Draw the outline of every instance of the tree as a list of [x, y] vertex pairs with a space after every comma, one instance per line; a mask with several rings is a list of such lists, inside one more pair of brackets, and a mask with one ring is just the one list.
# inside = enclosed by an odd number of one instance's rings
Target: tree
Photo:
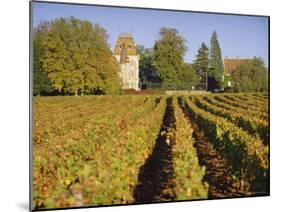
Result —
[[211, 38], [211, 42], [210, 59], [210, 74], [213, 78], [214, 76], [215, 81], [217, 81], [217, 85], [214, 85], [214, 87], [221, 87], [223, 84], [223, 79], [224, 69], [222, 59], [222, 55], [216, 32], [217, 31], [214, 31]]
[[155, 42], [154, 49], [154, 53], [152, 59], [152, 65], [156, 71], [157, 75], [159, 76], [162, 81], [164, 88], [174, 89], [181, 88], [179, 89], [189, 88], [197, 83], [198, 79], [194, 77], [195, 76], [195, 71], [191, 66], [184, 63], [184, 56], [187, 49], [186, 44], [186, 40], [179, 35], [177, 30], [172, 28], [160, 28], [160, 39]]
[[38, 27], [36, 27], [34, 32], [33, 49], [33, 78], [33, 94], [36, 95], [48, 94], [53, 92], [54, 91], [51, 84], [50, 80], [47, 75], [45, 71], [43, 69], [42, 59], [43, 55], [42, 41], [44, 37], [49, 29], [49, 22], [41, 22]]
[[60, 92], [78, 95], [78, 94], [97, 93], [115, 94], [120, 92], [121, 88], [121, 81], [118, 74], [119, 70], [118, 64], [112, 54], [107, 42], [107, 35], [105, 30], [97, 24], [93, 26], [91, 22], [79, 20], [73, 17], [57, 19], [51, 22], [50, 30], [48, 32], [43, 42], [44, 55], [43, 60], [43, 66], [47, 73], [51, 81], [54, 88]]
[[145, 48], [145, 47], [141, 45], [137, 45], [137, 52], [140, 56], [139, 65], [139, 71], [140, 69], [139, 76], [141, 81], [144, 82], [159, 82], [159, 78], [157, 74], [152, 65], [153, 49], [149, 48]]
[[209, 50], [205, 43], [203, 42], [198, 50], [198, 52], [196, 56], [196, 58], [193, 62], [193, 67], [200, 78], [202, 83], [205, 83], [205, 87], [207, 91], [208, 87], [208, 74], [210, 65], [209, 54]]
[[193, 88], [199, 82], [199, 78], [192, 66], [192, 65], [185, 63], [183, 64], [183, 68], [181, 72], [179, 72], [181, 75], [179, 77], [180, 80], [178, 86], [177, 84], [177, 89], [189, 89], [189, 90]]
[[247, 63], [241, 64], [236, 67], [231, 76], [231, 82], [233, 91], [238, 92], [266, 92], [268, 89], [268, 71], [264, 64], [263, 60], [260, 58], [254, 57], [253, 60]]

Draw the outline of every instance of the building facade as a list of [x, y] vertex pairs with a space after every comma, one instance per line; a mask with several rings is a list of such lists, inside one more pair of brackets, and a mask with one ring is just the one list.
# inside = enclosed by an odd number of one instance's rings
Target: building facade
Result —
[[139, 85], [139, 56], [137, 53], [136, 45], [131, 35], [123, 33], [118, 38], [115, 45], [114, 51], [114, 55], [117, 60], [119, 64], [120, 70], [120, 76], [122, 80], [123, 84], [123, 89], [131, 89], [140, 90]]

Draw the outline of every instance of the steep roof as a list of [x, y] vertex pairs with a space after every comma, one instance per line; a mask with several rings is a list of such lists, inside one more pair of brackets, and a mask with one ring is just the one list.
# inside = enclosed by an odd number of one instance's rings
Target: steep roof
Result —
[[252, 61], [252, 59], [240, 59], [236, 58], [238, 59], [224, 59], [224, 72], [226, 75], [231, 74], [235, 71], [235, 68], [239, 65], [243, 64], [247, 63], [246, 64]]
[[120, 33], [119, 37], [131, 37], [132, 39], [132, 35], [128, 33]]
[[127, 63], [125, 62], [128, 61], [128, 57], [126, 47], [125, 49], [125, 45], [123, 42], [121, 49], [120, 58], [120, 62], [118, 63], [123, 64]]
[[[116, 42], [114, 51], [114, 55], [121, 55], [122, 49], [125, 48], [127, 53], [127, 55], [137, 55], [137, 53], [136, 46], [133, 39], [131, 35], [127, 33], [124, 33], [120, 34]], [[123, 46], [124, 44], [124, 48]]]

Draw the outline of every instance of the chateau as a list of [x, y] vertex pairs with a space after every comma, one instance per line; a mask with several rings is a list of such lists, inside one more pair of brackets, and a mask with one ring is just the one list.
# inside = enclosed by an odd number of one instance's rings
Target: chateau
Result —
[[137, 53], [136, 46], [131, 35], [126, 33], [122, 33], [117, 39], [114, 51], [114, 55], [117, 60], [119, 64], [120, 70], [120, 76], [123, 82], [123, 89], [132, 89], [139, 90], [139, 56]]

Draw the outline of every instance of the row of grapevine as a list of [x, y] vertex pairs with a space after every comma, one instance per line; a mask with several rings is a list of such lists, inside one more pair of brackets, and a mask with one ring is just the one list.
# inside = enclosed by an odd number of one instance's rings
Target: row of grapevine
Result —
[[252, 95], [252, 98], [257, 101], [261, 101], [266, 102], [267, 105], [268, 103], [269, 98], [267, 96], [261, 97], [263, 96]]
[[251, 134], [255, 136], [259, 136], [263, 141], [263, 142], [266, 146], [268, 143], [269, 137], [269, 133], [268, 122], [265, 120], [246, 114], [242, 114], [239, 110], [237, 111], [230, 111], [220, 107], [211, 104], [200, 96], [197, 96], [193, 98], [197, 106], [201, 108], [206, 110], [211, 113], [225, 118], [233, 123], [238, 126], [247, 131]]
[[268, 100], [269, 94], [270, 93], [253, 93], [253, 96], [257, 97], [264, 100]]
[[[169, 191], [176, 200], [203, 199], [210, 197], [209, 188], [213, 189], [218, 184], [203, 181], [204, 177], [220, 174], [216, 182], [225, 176], [225, 179], [233, 179], [230, 183], [222, 184], [227, 186], [232, 196], [232, 181], [239, 195], [250, 194], [267, 191], [268, 187], [268, 117], [268, 109], [266, 102], [268, 98], [266, 94], [217, 94], [215, 95], [187, 95], [179, 97], [157, 96], [121, 96], [47, 97], [35, 97], [34, 101], [33, 168], [33, 206], [37, 209], [44, 208], [69, 207], [93, 205], [104, 205], [134, 203], [138, 201], [135, 193], [139, 185], [143, 182], [140, 177], [148, 174], [142, 172], [143, 168], [152, 156], [163, 156], [162, 160], [155, 160], [157, 164], [152, 167], [159, 175], [159, 180], [165, 172], [169, 172], [169, 181], [163, 183], [164, 187], [151, 187], [155, 189], [163, 189], [164, 195]], [[202, 152], [202, 142], [194, 141], [193, 130], [201, 135], [195, 138], [201, 139], [215, 151], [215, 156], [208, 159], [207, 148]], [[218, 158], [224, 163], [220, 168], [231, 167], [225, 172], [210, 172], [210, 163], [213, 170], [217, 167], [213, 165]], [[206, 165], [208, 172], [205, 167], [201, 167], [202, 159], [212, 161]], [[166, 159], [169, 163], [166, 169], [161, 170], [165, 165]], [[240, 189], [236, 186], [240, 181]], [[163, 139], [166, 139], [163, 147]]]
[[238, 97], [238, 98], [243, 100], [245, 101], [249, 101], [249, 100], [257, 103], [260, 104], [260, 103], [264, 105], [265, 106], [266, 106], [268, 98], [266, 97], [259, 96], [254, 94], [242, 93], [243, 94], [238, 93], [240, 94], [231, 94], [231, 96]]
[[215, 96], [210, 95], [206, 95], [202, 97], [211, 104], [217, 106], [221, 108], [223, 108], [231, 112], [237, 113], [238, 112], [242, 115], [249, 115], [255, 117], [257, 117], [261, 119], [267, 120], [268, 118], [268, 113], [259, 111], [254, 111], [248, 108], [248, 109], [243, 108], [235, 106], [233, 106], [222, 101], [216, 100], [218, 99], [212, 98]]
[[[131, 203], [134, 201], [133, 194], [133, 190], [138, 182], [138, 172], [145, 160], [151, 152], [155, 144], [155, 140], [157, 137], [160, 129], [165, 108], [165, 99], [163, 98], [156, 108], [150, 112], [148, 111], [133, 124], [124, 129], [123, 132], [111, 137], [106, 143], [95, 155], [95, 161], [93, 161], [93, 165], [97, 171], [97, 175], [96, 182], [90, 178], [86, 178], [80, 183], [81, 188], [95, 188], [95, 191], [87, 195], [91, 198], [91, 202], [86, 202], [83, 204], [92, 204], [97, 205]], [[88, 176], [94, 176], [93, 172]]]
[[[44, 141], [48, 145], [50, 138], [56, 139], [57, 137], [61, 143], [63, 139], [66, 143], [71, 138], [75, 139], [76, 137], [80, 137], [83, 132], [84, 125], [89, 121], [94, 120], [101, 122], [103, 119], [114, 118], [120, 118], [125, 113], [130, 110], [129, 106], [135, 108], [144, 106], [143, 103], [145, 98], [118, 98], [114, 96], [110, 98], [98, 97], [92, 98], [86, 97], [73, 99], [69, 97], [63, 97], [64, 101], [60, 100], [63, 98], [55, 97], [35, 98], [34, 103], [34, 133], [33, 137], [35, 145], [40, 144]], [[129, 105], [126, 103], [128, 102], [132, 103]], [[117, 108], [119, 111], [114, 112]]]
[[[52, 121], [52, 128], [56, 127], [65, 133], [54, 134], [53, 132], [44, 137], [44, 142], [34, 146], [34, 181], [33, 185], [34, 189], [34, 207], [59, 207], [98, 204], [107, 204], [129, 202], [133, 200], [132, 195], [132, 189], [137, 181], [137, 171], [151, 150], [162, 122], [162, 118], [165, 108], [165, 100], [157, 97], [136, 97], [132, 99], [128, 98], [121, 102], [125, 105], [111, 104], [104, 104], [104, 107], [99, 107], [102, 112], [111, 111], [107, 115], [101, 116], [98, 107], [82, 106], [81, 113], [74, 115], [75, 111], [71, 111], [70, 119], [64, 121], [69, 122], [72, 129], [63, 130], [68, 124], [63, 127], [55, 124], [64, 123], [59, 117]], [[47, 111], [51, 114], [58, 109], [54, 107]], [[67, 117], [63, 111], [56, 116]], [[39, 117], [35, 117], [35, 123], [42, 125], [38, 120]], [[43, 123], [45, 124], [44, 130], [48, 131], [47, 123]], [[82, 105], [87, 103], [81, 101]], [[80, 134], [77, 133], [80, 128]], [[39, 106], [35, 107], [40, 110]], [[40, 117], [40, 119], [48, 120]]]
[[193, 137], [193, 130], [190, 123], [186, 119], [183, 113], [173, 98], [173, 104], [176, 121], [176, 139], [175, 144], [173, 147], [174, 176], [176, 196], [176, 200], [199, 199], [208, 198], [208, 185], [202, 182], [202, 180], [205, 174], [205, 167], [200, 167], [197, 156], [196, 150], [193, 145], [195, 141]]
[[225, 119], [212, 114], [203, 109], [199, 108], [190, 100], [189, 96], [185, 96], [184, 99], [185, 108], [191, 119], [193, 120], [209, 139], [209, 140], [223, 157], [228, 160], [229, 164], [233, 168], [235, 175], [241, 179], [241, 185], [245, 191], [256, 192], [263, 191], [267, 188], [268, 170], [268, 148], [263, 145], [260, 139], [252, 137], [244, 131]]
[[256, 112], [259, 113], [267, 113], [267, 108], [263, 108], [251, 105], [248, 105], [247, 102], [243, 101], [245, 102], [240, 102], [233, 100], [230, 99], [225, 96], [221, 95], [214, 95], [214, 98], [218, 100], [233, 106], [242, 108], [247, 110], [251, 110]]
[[224, 95], [224, 97], [225, 97], [232, 101], [236, 102], [240, 104], [246, 105], [250, 108], [260, 108], [265, 111], [269, 110], [268, 109], [268, 105], [266, 101], [262, 101], [256, 100], [253, 96], [237, 95]]
[[[114, 105], [113, 98], [78, 98], [73, 99], [69, 97], [61, 98], [55, 97], [53, 98], [36, 98], [34, 107], [35, 111], [34, 124], [35, 128], [33, 137], [34, 181], [34, 203], [37, 207], [43, 204], [48, 205], [52, 205], [54, 200], [48, 197], [60, 195], [60, 190], [64, 191], [66, 186], [70, 185], [76, 178], [77, 173], [83, 165], [83, 161], [87, 161], [93, 159], [94, 153], [111, 135], [112, 129], [116, 130], [121, 118], [128, 108], [125, 104], [125, 98], [120, 100]], [[114, 110], [114, 108], [120, 108], [115, 111], [116, 118], [106, 115], [97, 117], [99, 111], [105, 112], [108, 110]], [[97, 137], [100, 131], [104, 132], [103, 137]], [[130, 103], [133, 104], [136, 102], [141, 103], [141, 99]], [[65, 197], [62, 196], [60, 202], [64, 202]], [[105, 103], [102, 108], [102, 102]], [[52, 194], [56, 191], [56, 195]], [[110, 124], [109, 120], [113, 121]], [[106, 134], [108, 131], [108, 137]]]

